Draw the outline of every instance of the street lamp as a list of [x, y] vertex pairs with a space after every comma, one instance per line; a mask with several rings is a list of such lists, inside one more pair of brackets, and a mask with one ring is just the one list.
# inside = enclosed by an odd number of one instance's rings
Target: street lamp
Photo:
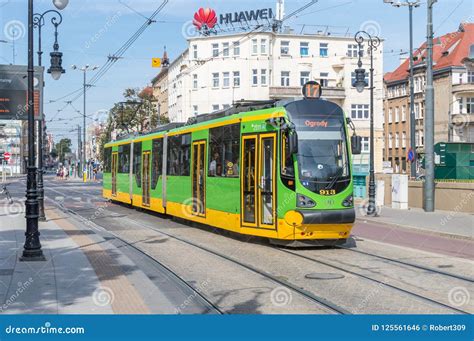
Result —
[[[39, 210], [39, 206], [37, 190], [35, 158], [36, 160], [35, 149], [35, 128], [34, 105], [34, 19], [34, 11], [33, 0], [28, 0], [28, 61], [27, 72], [28, 88], [27, 92], [28, 96], [28, 101], [27, 105], [28, 111], [28, 156], [27, 179], [27, 186], [25, 208], [26, 227], [24, 249], [20, 261], [44, 261], [45, 259], [41, 248], [40, 237], [38, 226]], [[55, 5], [62, 9], [67, 6], [67, 0], [54, 0]]]
[[[62, 22], [62, 16], [57, 10], [48, 10], [41, 14], [33, 14], [33, 26], [38, 29], [38, 65], [42, 67], [42, 28], [45, 24], [45, 16], [52, 13], [51, 23], [53, 24], [54, 28], [55, 41], [53, 46], [54, 52], [51, 52], [51, 65], [47, 72], [51, 74], [54, 80], [58, 80], [65, 71], [62, 67], [62, 53], [58, 52], [59, 48], [58, 39], [58, 27]], [[46, 221], [44, 206], [43, 167], [43, 136], [44, 124], [43, 120], [38, 120], [38, 167], [37, 172], [38, 184], [39, 218], [40, 221]]]
[[[371, 35], [365, 31], [360, 31], [355, 34], [354, 38], [358, 45], [358, 67], [355, 71], [355, 78], [354, 85], [359, 93], [363, 92], [366, 86], [370, 85], [370, 154], [369, 177], [369, 204], [367, 208], [367, 215], [372, 216], [376, 215], [375, 192], [374, 158], [374, 75], [373, 54], [377, 49], [381, 42], [379, 38]], [[363, 44], [366, 40], [368, 44], [368, 48], [367, 50], [370, 55], [370, 84], [368, 84], [365, 79], [365, 70], [362, 66]]]
[[410, 126], [410, 145], [413, 156], [410, 169], [410, 174], [412, 178], [416, 178], [416, 167], [417, 161], [416, 148], [415, 133], [416, 129], [415, 124], [416, 126], [414, 107], [414, 82], [413, 59], [413, 8], [416, 8], [420, 6], [420, 0], [412, 1], [407, 0], [404, 2], [389, 0], [384, 0], [384, 3], [390, 4], [395, 7], [408, 6], [409, 8], [409, 26], [410, 44], [409, 42], [410, 50], [409, 58], [410, 60]]
[[[70, 66], [74, 70], [78, 70], [83, 72], [83, 144], [81, 162], [81, 174], [83, 177], [83, 173], [82, 173], [85, 168], [86, 158], [86, 90], [89, 85], [87, 84], [86, 79], [86, 75], [88, 71], [94, 71], [98, 69], [100, 67], [96, 66], [91, 67], [88, 64], [80, 68], [79, 68], [75, 65]], [[68, 0], [63, 0], [66, 1]]]

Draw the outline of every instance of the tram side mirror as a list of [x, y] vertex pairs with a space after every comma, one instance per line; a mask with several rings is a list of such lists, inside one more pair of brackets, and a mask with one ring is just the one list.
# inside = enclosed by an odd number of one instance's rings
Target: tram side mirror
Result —
[[357, 135], [353, 135], [352, 137], [351, 135], [351, 150], [353, 155], [357, 155], [361, 154], [362, 148], [362, 137]]
[[296, 131], [292, 130], [294, 131], [289, 131], [289, 150], [291, 154], [291, 155], [299, 153], [298, 152], [298, 136], [296, 132]]

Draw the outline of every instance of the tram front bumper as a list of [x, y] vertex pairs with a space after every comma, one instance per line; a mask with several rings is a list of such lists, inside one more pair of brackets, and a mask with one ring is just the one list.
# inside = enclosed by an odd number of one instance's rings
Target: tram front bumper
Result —
[[284, 221], [280, 222], [280, 226], [285, 228], [279, 230], [280, 234], [280, 241], [287, 245], [291, 241], [306, 241], [310, 240], [314, 241], [319, 240], [320, 244], [316, 243], [312, 245], [333, 245], [341, 242], [345, 242], [350, 235], [355, 219], [355, 210], [352, 208], [349, 209], [333, 210], [320, 211], [314, 210], [300, 210], [287, 212]]
[[303, 216], [303, 225], [328, 224], [351, 224], [355, 222], [355, 211], [354, 207], [349, 209], [336, 210], [314, 211], [310, 211], [298, 210], [297, 212]]

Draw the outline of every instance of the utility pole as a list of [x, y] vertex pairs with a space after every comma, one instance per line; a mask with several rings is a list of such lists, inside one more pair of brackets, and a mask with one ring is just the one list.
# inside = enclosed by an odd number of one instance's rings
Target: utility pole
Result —
[[426, 113], [424, 122], [425, 138], [424, 144], [425, 148], [425, 170], [424, 193], [424, 200], [423, 205], [425, 212], [434, 212], [435, 208], [435, 195], [434, 172], [434, 98], [433, 75], [433, 7], [437, 0], [428, 0], [427, 5], [427, 49], [426, 72], [426, 89], [425, 102]]
[[81, 128], [79, 124], [77, 125], [78, 141], [77, 153], [76, 170], [76, 176], [78, 177], [80, 176], [79, 165], [79, 159], [80, 161], [82, 156], [81, 147]]
[[410, 173], [411, 177], [415, 179], [417, 175], [416, 172], [417, 159], [415, 134], [416, 130], [416, 124], [414, 108], [414, 82], [413, 59], [413, 8], [416, 8], [420, 6], [420, 0], [408, 1], [403, 2], [390, 0], [384, 0], [384, 3], [388, 3], [395, 7], [408, 6], [409, 8], [409, 40], [410, 40], [409, 44], [410, 48], [409, 57], [410, 76], [409, 80], [410, 84], [410, 147], [412, 151], [413, 155], [413, 160], [410, 167]]

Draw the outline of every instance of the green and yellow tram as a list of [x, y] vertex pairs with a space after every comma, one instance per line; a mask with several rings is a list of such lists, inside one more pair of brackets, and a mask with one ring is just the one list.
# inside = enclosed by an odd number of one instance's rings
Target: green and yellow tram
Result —
[[[110, 200], [243, 234], [270, 238], [272, 242], [285, 245], [330, 245], [343, 242], [348, 238], [355, 219], [351, 170], [351, 148], [347, 120], [341, 108], [334, 103], [320, 99], [306, 98], [281, 105], [270, 103], [254, 103], [231, 108], [222, 112], [199, 116], [190, 124], [171, 124], [149, 134], [106, 143], [104, 154], [103, 196]], [[352, 153], [360, 152], [360, 140], [354, 134]]]

